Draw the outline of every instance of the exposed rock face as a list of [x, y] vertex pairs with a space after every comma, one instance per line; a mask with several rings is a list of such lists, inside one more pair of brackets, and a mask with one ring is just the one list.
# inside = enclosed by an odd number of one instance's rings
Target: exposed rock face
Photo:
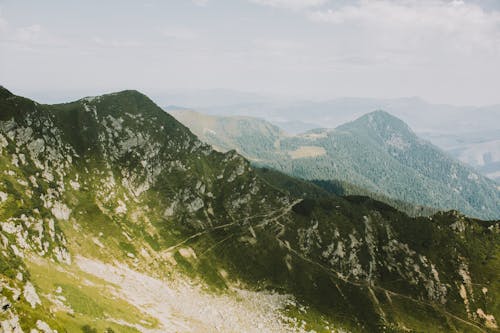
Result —
[[26, 301], [30, 304], [32, 308], [35, 308], [42, 303], [33, 285], [29, 282], [27, 282], [24, 287], [23, 295]]

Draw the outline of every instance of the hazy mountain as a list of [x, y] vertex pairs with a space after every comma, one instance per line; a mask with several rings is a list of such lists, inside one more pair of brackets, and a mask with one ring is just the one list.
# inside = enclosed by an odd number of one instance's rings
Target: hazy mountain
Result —
[[216, 150], [223, 151], [228, 151], [236, 148], [246, 156], [250, 156], [254, 159], [265, 159], [273, 156], [276, 142], [286, 134], [277, 127], [266, 121], [249, 117], [216, 117], [203, 114], [189, 110], [171, 110], [170, 112], [176, 119], [185, 124], [189, 124], [191, 131], [197, 134], [202, 141], [209, 142]]
[[[496, 159], [498, 143], [500, 139], [500, 129], [498, 123], [500, 116], [500, 105], [484, 106], [458, 106], [429, 103], [417, 97], [390, 99], [362, 98], [340, 98], [323, 101], [314, 101], [294, 100], [254, 94], [225, 91], [214, 91], [211, 100], [202, 97], [208, 94], [186, 92], [180, 95], [171, 94], [167, 96], [180, 105], [185, 105], [207, 114], [227, 116], [242, 115], [262, 118], [267, 120], [291, 134], [296, 134], [319, 127], [332, 128], [360, 117], [368, 112], [376, 110], [384, 110], [403, 120], [421, 136], [460, 160], [473, 166], [481, 173], [493, 179], [498, 179], [500, 170]], [[449, 147], [449, 140], [455, 141], [455, 146]], [[475, 163], [481, 158], [485, 159], [484, 163]], [[493, 159], [490, 163], [490, 153]]]
[[246, 105], [266, 105], [281, 101], [278, 98], [259, 93], [238, 91], [225, 89], [208, 89], [206, 90], [183, 90], [160, 92], [152, 95], [151, 98], [162, 105], [182, 105], [191, 108], [206, 108], [204, 107], [215, 109], [219, 107], [223, 109], [230, 105], [238, 105], [243, 108]]
[[315, 331], [390, 332], [494, 331], [499, 314], [499, 223], [472, 220], [454, 212], [436, 214], [431, 218], [412, 218], [378, 202], [362, 197], [335, 197], [316, 186], [275, 172], [271, 178], [255, 172], [246, 160], [232, 151], [225, 154], [213, 151], [145, 96], [133, 90], [56, 105], [43, 105], [14, 95], [2, 88], [0, 92], [0, 304], [0, 324], [3, 332], [215, 332], [296, 332]]
[[473, 166], [488, 177], [495, 180], [500, 184], [500, 139], [496, 139], [489, 141], [484, 141], [477, 143], [466, 144], [449, 152], [459, 159]]
[[498, 130], [463, 133], [458, 134], [436, 133], [420, 133], [423, 137], [431, 141], [448, 152], [450, 154], [460, 160], [474, 167], [480, 172], [490, 178], [495, 180], [500, 184], [500, 129]]
[[[225, 124], [234, 124], [238, 118], [210, 117], [180, 111], [173, 114], [205, 142], [221, 147], [220, 141], [226, 141], [225, 149], [235, 149], [257, 164], [271, 167], [304, 179], [329, 180], [340, 180], [386, 197], [423, 206], [444, 209], [457, 209], [472, 216], [492, 219], [500, 217], [500, 191], [494, 182], [480, 175], [473, 169], [455, 160], [433, 145], [418, 138], [404, 122], [386, 112], [381, 111], [373, 112], [354, 121], [338, 127], [334, 130], [326, 129], [315, 129], [299, 135], [292, 136], [280, 135], [279, 127], [270, 131], [258, 131], [262, 126], [263, 120], [254, 120], [260, 127], [245, 125], [246, 131], [240, 131], [236, 126], [225, 132]], [[207, 118], [219, 125], [213, 132], [208, 121], [200, 121]]]
[[430, 103], [418, 97], [395, 98], [389, 99], [348, 97], [325, 100], [303, 100], [259, 94], [222, 90], [183, 92], [158, 95], [157, 100], [166, 105], [167, 103], [184, 106], [206, 114], [225, 116], [248, 116], [261, 118], [273, 122], [296, 122], [310, 124], [320, 127], [333, 128], [360, 117], [368, 112], [376, 110], [384, 110], [403, 120], [417, 132], [434, 132], [444, 134], [450, 134], [491, 131], [499, 131], [497, 121], [500, 116], [500, 105], [482, 106], [459, 106]]
[[290, 134], [299, 134], [319, 127], [321, 127], [316, 124], [299, 121], [273, 121], [272, 123], [282, 129], [286, 132]]

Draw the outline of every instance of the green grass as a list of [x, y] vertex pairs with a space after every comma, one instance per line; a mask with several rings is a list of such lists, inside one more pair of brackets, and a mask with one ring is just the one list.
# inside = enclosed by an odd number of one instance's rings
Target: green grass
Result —
[[59, 286], [63, 289], [61, 295], [66, 298], [65, 304], [73, 309], [74, 315], [60, 310], [54, 313], [56, 321], [68, 332], [79, 332], [84, 325], [89, 325], [96, 328], [99, 332], [103, 332], [107, 327], [119, 332], [139, 332], [134, 328], [114, 323], [111, 319], [122, 320], [131, 324], [139, 324], [143, 326], [152, 328], [157, 326], [156, 320], [144, 314], [137, 308], [115, 295], [109, 288], [119, 288], [97, 278], [80, 270], [74, 266], [59, 266], [42, 261], [38, 262], [30, 261], [28, 267], [32, 276], [33, 283], [39, 288], [44, 306], [48, 306], [52, 303], [45, 294], [57, 295], [56, 290]]

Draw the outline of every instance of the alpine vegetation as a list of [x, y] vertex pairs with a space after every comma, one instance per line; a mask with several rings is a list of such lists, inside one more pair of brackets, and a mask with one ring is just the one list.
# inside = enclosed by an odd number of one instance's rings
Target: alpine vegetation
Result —
[[[500, 222], [472, 219], [454, 210], [425, 217], [411, 217], [383, 203], [364, 196], [338, 196], [314, 184], [270, 170], [255, 170], [249, 161], [234, 151], [217, 152], [141, 93], [131, 90], [52, 105], [41, 104], [0, 89], [0, 322], [1, 332], [446, 332], [495, 332], [499, 327]], [[495, 216], [495, 201], [488, 205], [485, 197], [496, 200], [485, 179], [464, 173], [470, 170], [443, 156], [431, 146], [418, 140], [402, 123], [379, 111], [334, 131], [319, 131], [279, 142], [287, 162], [317, 160], [318, 172], [323, 169], [326, 158], [336, 160], [337, 175], [351, 163], [353, 172], [345, 175], [349, 180], [364, 179], [371, 190], [378, 188], [374, 180], [384, 176], [387, 192], [411, 174], [416, 189], [402, 199], [419, 199], [424, 205], [441, 196], [446, 186], [435, 179], [436, 174], [448, 172], [450, 167], [456, 167], [457, 201], [475, 215]], [[362, 157], [369, 163], [378, 156], [388, 156], [400, 172], [393, 181], [378, 168], [372, 176], [354, 166]], [[347, 140], [358, 153], [349, 158], [343, 149], [336, 158], [331, 147]], [[292, 173], [305, 178], [305, 169], [294, 163]], [[368, 141], [379, 148], [374, 152], [363, 148]], [[470, 199], [472, 190], [477, 191], [477, 201]], [[319, 173], [311, 173], [309, 178], [318, 178]], [[427, 162], [420, 154], [429, 154]]]

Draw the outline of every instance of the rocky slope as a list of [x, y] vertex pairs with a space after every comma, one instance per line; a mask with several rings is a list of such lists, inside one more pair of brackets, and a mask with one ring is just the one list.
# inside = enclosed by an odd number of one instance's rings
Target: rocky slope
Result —
[[313, 195], [322, 189], [296, 179], [297, 191], [289, 191], [277, 173], [272, 183], [255, 172], [246, 160], [232, 151], [224, 154], [212, 150], [145, 96], [133, 90], [57, 105], [42, 105], [0, 89], [0, 248], [1, 299], [0, 326], [4, 332], [191, 332], [195, 331], [302, 332], [452, 331], [481, 332], [497, 330], [499, 283], [499, 222], [481, 222], [453, 212], [413, 219], [383, 204], [363, 197], [342, 198], [330, 195]]
[[[192, 111], [180, 111], [173, 114], [203, 140], [225, 151], [230, 148], [235, 149], [258, 165], [271, 167], [297, 177], [311, 180], [334, 181], [342, 183], [343, 191], [349, 194], [367, 194], [412, 213], [414, 209], [406, 209], [407, 205], [396, 201], [426, 207], [433, 207], [443, 210], [456, 209], [468, 215], [486, 219], [500, 219], [500, 189], [495, 182], [479, 174], [472, 168], [454, 159], [433, 145], [417, 137], [405, 123], [383, 111], [376, 111], [334, 129], [315, 129], [299, 135], [291, 136], [283, 135], [279, 128], [268, 125], [273, 131], [261, 131], [263, 120], [253, 120], [261, 126], [244, 125], [245, 131], [227, 130], [236, 128], [228, 124], [240, 124], [239, 118], [207, 116], [211, 121], [204, 121]], [[245, 118], [245, 124], [251, 122], [251, 118]]]

